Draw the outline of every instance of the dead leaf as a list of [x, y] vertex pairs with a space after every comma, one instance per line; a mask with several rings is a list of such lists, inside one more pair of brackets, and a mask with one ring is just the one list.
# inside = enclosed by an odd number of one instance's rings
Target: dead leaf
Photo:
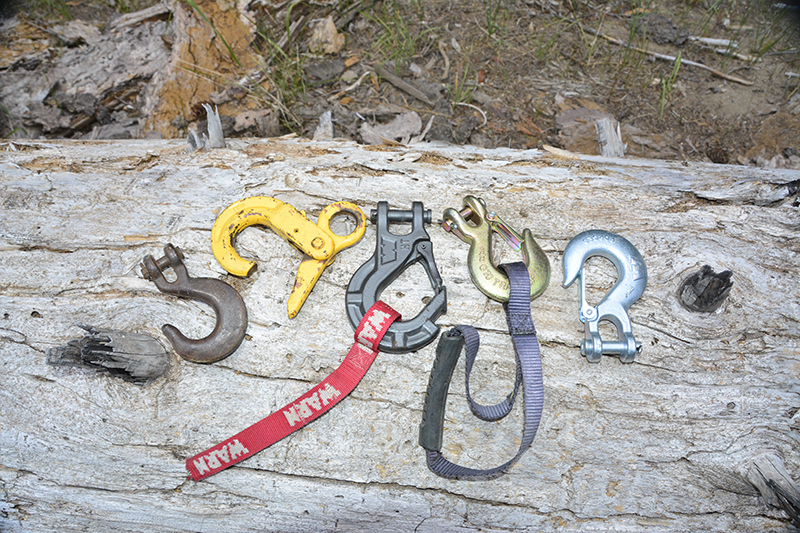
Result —
[[396, 116], [393, 120], [386, 124], [371, 125], [365, 122], [360, 126], [360, 133], [364, 142], [371, 145], [397, 143], [405, 144], [409, 141], [411, 137], [418, 134], [422, 129], [422, 120], [416, 112], [408, 112]]

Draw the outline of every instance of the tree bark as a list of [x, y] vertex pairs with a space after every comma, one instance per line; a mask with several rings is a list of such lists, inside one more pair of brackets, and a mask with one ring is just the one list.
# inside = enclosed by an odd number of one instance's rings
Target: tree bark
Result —
[[[287, 139], [228, 141], [228, 148], [187, 154], [179, 141], [13, 143], [0, 157], [2, 285], [0, 329], [0, 528], [3, 532], [300, 531], [786, 531], [790, 516], [765, 501], [747, 475], [766, 453], [781, 475], [798, 476], [799, 256], [798, 173], [734, 166], [581, 156], [573, 159], [543, 152], [430, 145], [366, 147], [350, 143]], [[330, 202], [348, 200], [368, 212], [381, 199], [402, 210], [418, 199], [438, 218], [470, 193], [477, 196], [519, 232], [529, 227], [553, 267], [550, 286], [531, 306], [543, 353], [545, 401], [543, 418], [532, 447], [508, 474], [491, 482], [451, 482], [429, 473], [416, 436], [436, 343], [412, 354], [381, 354], [355, 391], [323, 418], [251, 458], [202, 482], [187, 481], [184, 460], [236, 433], [301, 395], [337, 367], [353, 342], [343, 298], [350, 276], [374, 253], [375, 229], [369, 224], [363, 241], [341, 252], [323, 274], [298, 316], [289, 321], [285, 305], [302, 255], [267, 228], [248, 227], [235, 241], [240, 255], [257, 260], [259, 269], [247, 279], [227, 275], [211, 253], [210, 230], [220, 211], [239, 198], [270, 195], [305, 211], [313, 221]], [[171, 242], [183, 250], [190, 276], [223, 278], [243, 295], [250, 316], [246, 339], [234, 354], [212, 366], [188, 363], [171, 352], [167, 373], [144, 386], [85, 369], [47, 365], [46, 351], [82, 334], [77, 324], [150, 334], [169, 347], [159, 328], [169, 322], [191, 337], [205, 337], [214, 326], [214, 313], [203, 304], [162, 294], [138, 271], [141, 260]], [[644, 349], [630, 365], [610, 356], [593, 365], [579, 354], [583, 333], [576, 287], [562, 288], [561, 254], [572, 237], [592, 227], [616, 232], [631, 241], [645, 258], [650, 279], [644, 296], [630, 307], [634, 334]], [[482, 342], [471, 388], [481, 403], [498, 402], [513, 389], [514, 359], [501, 305], [484, 297], [471, 283], [466, 264], [468, 245], [435, 225], [428, 228], [450, 305], [438, 325], [472, 324], [480, 330]], [[453, 461], [487, 469], [514, 455], [522, 432], [520, 406], [503, 422], [481, 422], [469, 412], [463, 391], [463, 362], [458, 362], [447, 405], [443, 453]], [[678, 300], [680, 284], [704, 265], [733, 272], [731, 293], [714, 313], [685, 310]], [[382, 298], [410, 319], [432, 290], [416, 265], [386, 289]], [[597, 304], [616, 278], [612, 263], [594, 257], [586, 265], [587, 296]], [[499, 247], [497, 263], [520, 259], [509, 247]]]

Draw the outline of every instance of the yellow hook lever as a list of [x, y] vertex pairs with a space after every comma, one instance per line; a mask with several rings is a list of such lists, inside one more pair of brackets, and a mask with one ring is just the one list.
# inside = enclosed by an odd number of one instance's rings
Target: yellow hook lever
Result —
[[[289, 319], [296, 316], [324, 269], [333, 262], [338, 252], [356, 243], [363, 237], [366, 227], [366, 217], [358, 206], [348, 202], [335, 202], [324, 208], [316, 224], [306, 217], [305, 212], [299, 211], [289, 204], [271, 197], [257, 196], [234, 202], [220, 214], [214, 224], [211, 236], [212, 250], [220, 265], [231, 274], [244, 277], [250, 275], [256, 266], [256, 262], [242, 259], [233, 247], [234, 237], [247, 227], [254, 225], [267, 226], [306, 255], [299, 267], [296, 280], [287, 303]], [[333, 232], [330, 226], [332, 219], [343, 213], [351, 215], [356, 221], [356, 229], [349, 234], [340, 236]]]
[[[320, 214], [317, 225], [330, 234], [334, 242], [334, 254], [357, 243], [364, 235], [366, 227], [366, 218], [361, 209], [351, 203], [342, 201], [328, 205]], [[287, 303], [289, 318], [294, 318], [299, 311], [324, 269], [334, 261], [335, 255], [329, 258], [320, 260], [309, 257], [303, 260], [298, 269], [295, 283]], [[356, 220], [356, 229], [349, 234], [342, 236], [336, 235], [329, 226], [333, 218], [342, 213], [351, 214]]]
[[529, 229], [525, 229], [522, 235], [509, 226], [494, 212], [487, 212], [486, 203], [480, 198], [469, 195], [463, 199], [463, 207], [461, 211], [451, 208], [444, 210], [442, 227], [447, 231], [451, 232], [470, 245], [468, 257], [468, 268], [473, 282], [480, 291], [490, 298], [500, 302], [508, 302], [510, 290], [509, 278], [495, 266], [492, 256], [492, 234], [496, 233], [516, 251], [522, 252], [523, 259], [527, 267], [531, 282], [531, 300], [544, 292], [549, 282], [550, 274], [550, 266], [547, 257], [533, 238]]

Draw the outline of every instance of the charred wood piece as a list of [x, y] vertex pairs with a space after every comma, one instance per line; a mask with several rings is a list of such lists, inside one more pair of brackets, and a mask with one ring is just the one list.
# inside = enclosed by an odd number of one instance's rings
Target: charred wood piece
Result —
[[711, 266], [705, 264], [699, 272], [692, 275], [683, 282], [679, 290], [679, 299], [682, 305], [687, 309], [694, 312], [712, 312], [719, 308], [730, 292], [733, 284], [731, 280], [732, 271], [728, 270], [716, 274]]
[[78, 325], [88, 333], [80, 339], [72, 339], [65, 345], [47, 350], [47, 364], [88, 368], [109, 373], [126, 381], [142, 384], [160, 377], [167, 370], [168, 358], [165, 348], [154, 338], [146, 334], [122, 331], [113, 329], [97, 328], [92, 326]]

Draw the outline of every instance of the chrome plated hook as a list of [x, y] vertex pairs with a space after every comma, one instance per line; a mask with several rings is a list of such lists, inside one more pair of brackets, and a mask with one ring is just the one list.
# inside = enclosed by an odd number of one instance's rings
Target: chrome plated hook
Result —
[[530, 230], [526, 228], [521, 235], [507, 224], [494, 211], [488, 211], [483, 199], [470, 195], [464, 197], [462, 211], [451, 208], [444, 210], [442, 227], [445, 231], [452, 232], [463, 241], [471, 244], [468, 256], [468, 268], [473, 282], [479, 290], [491, 299], [501, 302], [508, 302], [510, 290], [508, 277], [495, 266], [492, 256], [492, 234], [496, 233], [510, 246], [516, 251], [521, 252], [528, 271], [531, 282], [530, 298], [534, 299], [544, 292], [550, 280], [550, 265], [547, 257], [533, 238]]
[[[162, 331], [180, 356], [189, 361], [199, 363], [213, 363], [226, 357], [236, 350], [244, 338], [248, 320], [246, 307], [242, 298], [236, 290], [228, 284], [220, 280], [211, 278], [191, 278], [182, 260], [184, 256], [180, 249], [169, 243], [164, 249], [165, 256], [157, 260], [148, 254], [141, 265], [142, 273], [146, 279], [153, 281], [161, 292], [200, 301], [212, 307], [216, 314], [216, 324], [211, 334], [201, 339], [190, 339], [182, 334], [175, 326], [168, 324], [162, 326]], [[178, 278], [172, 282], [167, 281], [162, 271], [170, 266]]]
[[[564, 288], [568, 287], [577, 279], [579, 283], [580, 305], [580, 320], [584, 323], [585, 337], [581, 344], [581, 354], [587, 357], [588, 362], [599, 362], [603, 354], [618, 355], [622, 363], [630, 363], [642, 349], [641, 343], [637, 343], [633, 335], [628, 309], [644, 292], [647, 282], [647, 269], [641, 254], [629, 241], [619, 235], [603, 230], [590, 230], [579, 234], [570, 241], [565, 250], [563, 259], [564, 271]], [[584, 262], [591, 256], [600, 256], [609, 259], [616, 267], [618, 278], [615, 284], [598, 305], [594, 307], [589, 306], [586, 300], [583, 273]], [[599, 323], [604, 320], [610, 321], [617, 329], [618, 341], [602, 341], [599, 331]]]

